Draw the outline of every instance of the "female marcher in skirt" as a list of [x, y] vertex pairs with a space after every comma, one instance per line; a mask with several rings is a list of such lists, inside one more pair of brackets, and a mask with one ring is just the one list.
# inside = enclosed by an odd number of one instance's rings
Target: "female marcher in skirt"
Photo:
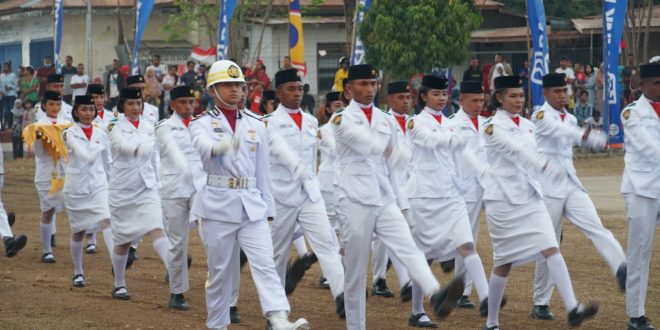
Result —
[[121, 89], [117, 110], [125, 115], [109, 125], [109, 137], [112, 159], [109, 187], [109, 203], [114, 243], [112, 258], [114, 273], [114, 288], [111, 295], [116, 299], [129, 300], [130, 296], [125, 281], [125, 270], [131, 241], [138, 239], [148, 234], [153, 239], [153, 246], [166, 267], [169, 244], [163, 230], [162, 212], [156, 175], [157, 150], [155, 142], [154, 127], [150, 121], [143, 122], [140, 115], [143, 110], [142, 93], [140, 89], [130, 87]]
[[86, 95], [79, 95], [75, 97], [72, 115], [75, 125], [63, 131], [63, 137], [67, 147], [69, 156], [65, 169], [66, 177], [63, 191], [65, 206], [68, 214], [72, 234], [71, 238], [70, 247], [74, 268], [73, 287], [84, 287], [85, 281], [83, 270], [83, 239], [86, 230], [94, 230], [98, 228], [102, 228], [106, 245], [110, 250], [113, 246], [108, 203], [108, 183], [107, 179], [110, 162], [110, 155], [107, 134], [94, 123], [96, 112], [92, 98]]
[[577, 326], [597, 313], [598, 306], [593, 304], [582, 304], [577, 301], [565, 261], [558, 248], [558, 243], [554, 233], [552, 222], [542, 199], [540, 179], [541, 171], [551, 176], [560, 173], [550, 162], [541, 162], [536, 152], [535, 125], [530, 121], [520, 116], [524, 106], [524, 93], [518, 76], [503, 76], [495, 79], [494, 93], [492, 102], [498, 109], [492, 119], [487, 122], [483, 131], [489, 168], [480, 170], [484, 189], [484, 200], [489, 231], [493, 246], [494, 268], [490, 278], [489, 286], [488, 317], [485, 330], [499, 330], [498, 307], [503, 296], [507, 278], [512, 266], [544, 258], [547, 264], [550, 276], [561, 296], [568, 314], [568, 322], [570, 326]]

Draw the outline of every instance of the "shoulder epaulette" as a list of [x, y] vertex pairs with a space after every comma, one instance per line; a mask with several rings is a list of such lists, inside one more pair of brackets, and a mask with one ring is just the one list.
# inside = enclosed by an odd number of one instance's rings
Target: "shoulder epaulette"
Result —
[[453, 119], [456, 115], [456, 113], [453, 114], [448, 117], [449, 119]]
[[193, 118], [192, 121], [196, 120], [200, 118], [201, 118], [207, 114], [207, 111], [203, 111], [203, 112]]
[[266, 119], [272, 116], [272, 113], [265, 115], [262, 117], [261, 116], [262, 119]]
[[389, 112], [379, 108], [379, 110], [382, 110], [380, 111], [386, 114], [391, 116], [391, 114]]
[[334, 113], [338, 114], [344, 111], [345, 109], [346, 108], [342, 108], [338, 110]]
[[160, 126], [160, 125], [164, 124], [167, 119], [166, 117], [165, 119], [163, 119], [157, 122], [155, 126], [156, 127]]
[[487, 118], [486, 119], [484, 122], [484, 124], [487, 124], [491, 122], [492, 118], [492, 116]]
[[259, 117], [258, 117], [250, 112], [251, 111], [242, 111], [244, 115], [251, 117], [260, 121], [263, 119]]
[[633, 101], [633, 102], [625, 106], [624, 108], [633, 107], [636, 105], [636, 101]]
[[100, 127], [98, 123], [96, 122], [92, 122], [92, 125], [97, 128], [99, 128]]

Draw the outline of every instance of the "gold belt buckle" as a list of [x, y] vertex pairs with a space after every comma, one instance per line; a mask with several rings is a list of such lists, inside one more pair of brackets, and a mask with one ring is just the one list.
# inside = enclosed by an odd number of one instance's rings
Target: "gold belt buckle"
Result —
[[234, 179], [235, 178], [231, 177], [229, 179], [229, 187], [230, 189], [234, 189], [235, 187], [234, 183]]

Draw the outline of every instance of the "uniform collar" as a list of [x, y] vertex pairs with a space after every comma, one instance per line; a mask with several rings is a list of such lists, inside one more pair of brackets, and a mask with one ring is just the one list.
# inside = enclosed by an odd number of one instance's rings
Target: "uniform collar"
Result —
[[439, 116], [439, 115], [444, 117], [442, 110], [438, 111], [434, 110], [427, 106], [426, 105], [423, 109], [423, 111], [428, 113], [434, 116]]

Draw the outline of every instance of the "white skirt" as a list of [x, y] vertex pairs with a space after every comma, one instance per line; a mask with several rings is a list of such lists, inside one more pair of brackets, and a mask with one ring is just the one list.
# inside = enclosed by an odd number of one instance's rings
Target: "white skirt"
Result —
[[124, 191], [120, 190], [110, 190], [109, 199], [109, 205], [110, 211], [114, 245], [120, 245], [125, 244], [138, 239], [155, 229], [163, 229], [163, 221], [161, 203], [157, 188], [149, 189], [145, 188], [138, 195], [132, 195], [138, 197], [134, 199], [129, 199], [123, 196]]
[[87, 195], [80, 195], [64, 194], [64, 201], [69, 218], [70, 225], [72, 233], [77, 233], [83, 231], [92, 231], [98, 228], [101, 221], [110, 218], [108, 202], [108, 189], [99, 189]]
[[45, 182], [36, 182], [35, 184], [39, 199], [40, 203], [40, 209], [42, 213], [46, 212], [53, 209], [57, 212], [64, 210], [64, 197], [62, 191], [56, 192], [58, 193], [48, 194], [51, 187], [51, 181], [47, 181]]
[[473, 243], [473, 238], [466, 206], [465, 202], [460, 197], [452, 197], [448, 198], [414, 198], [410, 199], [410, 213], [415, 223], [413, 230], [413, 237], [417, 246], [425, 255], [427, 259], [433, 259], [439, 261], [445, 261], [450, 260], [458, 256], [457, 248], [466, 243]]
[[541, 258], [540, 252], [549, 248], [558, 248], [558, 243], [554, 231], [551, 219], [544, 204], [541, 199], [533, 198], [528, 204], [514, 205], [504, 201], [484, 201], [489, 231], [493, 247], [494, 266], [499, 266], [511, 263], [515, 265], [523, 264]]

